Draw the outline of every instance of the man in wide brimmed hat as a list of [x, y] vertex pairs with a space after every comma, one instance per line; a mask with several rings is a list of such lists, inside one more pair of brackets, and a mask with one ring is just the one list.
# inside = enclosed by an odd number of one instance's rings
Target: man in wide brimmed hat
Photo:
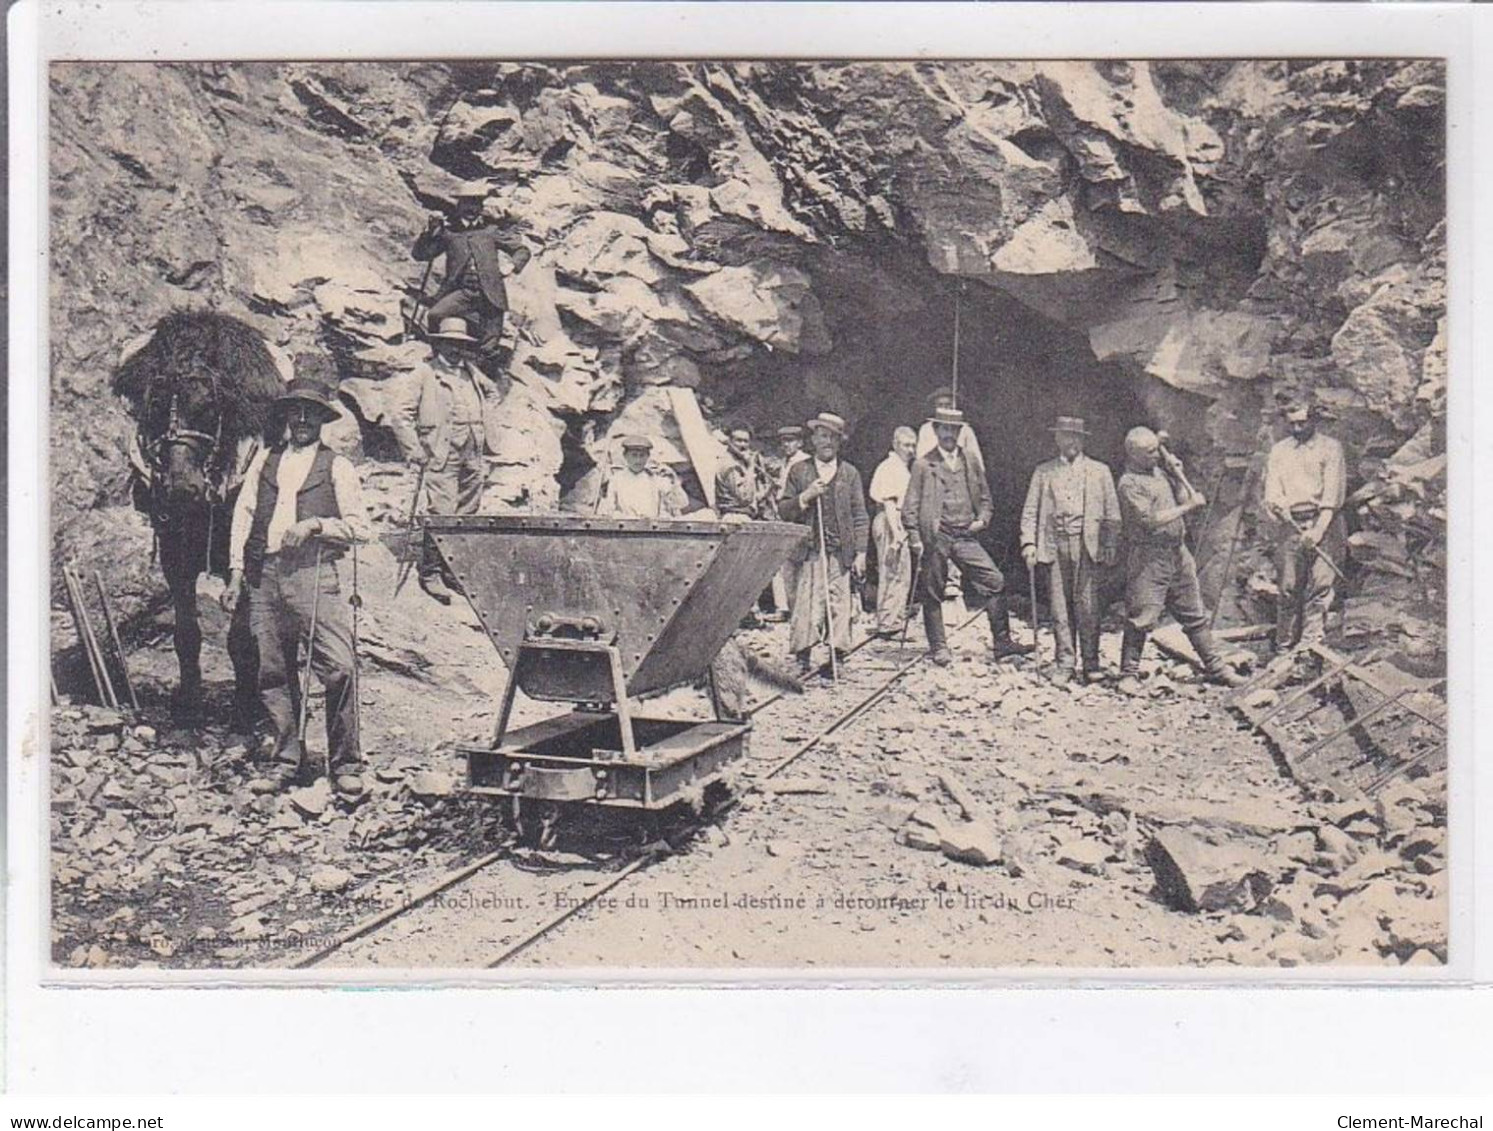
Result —
[[1066, 684], [1073, 676], [1076, 634], [1081, 680], [1098, 677], [1100, 612], [1098, 596], [1100, 567], [1114, 564], [1122, 520], [1113, 477], [1107, 465], [1086, 455], [1083, 449], [1088, 434], [1083, 418], [1059, 416], [1051, 428], [1059, 454], [1034, 469], [1021, 516], [1020, 532], [1023, 561], [1029, 570], [1049, 565], [1049, 598], [1056, 640], [1056, 660], [1052, 676], [1054, 683]]
[[[941, 409], [952, 409], [956, 407], [954, 391], [951, 386], [944, 385], [934, 389], [928, 396], [928, 408], [931, 415]], [[919, 428], [915, 457], [920, 459], [937, 448], [938, 443], [930, 416]], [[961, 451], [970, 452], [984, 465], [983, 456], [978, 439], [972, 427], [966, 422], [957, 437], [957, 444]]]
[[1342, 514], [1346, 490], [1345, 458], [1341, 442], [1316, 430], [1323, 413], [1319, 404], [1304, 396], [1286, 401], [1281, 414], [1289, 434], [1270, 447], [1264, 479], [1264, 508], [1273, 522], [1274, 555], [1278, 590], [1275, 648], [1281, 654], [1299, 645], [1324, 643], [1327, 614], [1334, 597], [1335, 565], [1340, 569], [1345, 559], [1345, 538]]
[[436, 214], [413, 245], [412, 254], [418, 260], [428, 261], [445, 256], [445, 275], [426, 312], [427, 325], [434, 335], [446, 319], [459, 318], [473, 325], [478, 342], [477, 354], [486, 368], [495, 368], [501, 350], [504, 324], [510, 306], [505, 279], [522, 271], [532, 255], [514, 227], [493, 225], [484, 214], [485, 201], [490, 194], [487, 184], [474, 184], [459, 191], [451, 222]]
[[838, 455], [847, 431], [843, 418], [825, 411], [808, 422], [812, 458], [795, 463], [789, 470], [784, 494], [778, 505], [782, 520], [808, 524], [810, 534], [801, 542], [795, 555], [799, 570], [790, 623], [790, 647], [804, 672], [811, 670], [814, 645], [824, 640], [841, 659], [847, 655], [851, 644], [852, 605], [851, 574], [859, 578], [865, 575], [869, 522], [861, 476], [857, 469]]
[[[390, 410], [391, 426], [406, 458], [425, 467], [426, 512], [435, 515], [471, 515], [479, 512], [489, 473], [488, 454], [496, 454], [506, 390], [475, 362], [478, 344], [463, 318], [445, 318], [429, 337], [433, 352], [418, 384], [407, 385]], [[455, 582], [431, 541], [424, 544], [419, 569], [419, 582], [424, 591], [442, 604], [450, 603]]]
[[685, 494], [670, 471], [662, 466], [649, 467], [653, 442], [645, 435], [631, 434], [623, 437], [620, 444], [625, 466], [614, 470], [602, 485], [596, 508], [598, 514], [611, 517], [658, 519], [676, 517], [686, 501]]
[[234, 511], [230, 536], [230, 577], [222, 602], [231, 611], [242, 596], [248, 600], [250, 627], [259, 651], [258, 695], [275, 731], [274, 761], [284, 774], [306, 783], [317, 775], [317, 765], [307, 758], [298, 728], [301, 697], [310, 691], [299, 684], [302, 642], [309, 648], [311, 667], [325, 688], [327, 742], [335, 787], [344, 792], [360, 793], [363, 785], [357, 775], [361, 759], [353, 674], [355, 664], [350, 607], [343, 581], [342, 557], [353, 544], [371, 541], [372, 531], [363, 506], [359, 481], [352, 463], [320, 442], [322, 426], [339, 416], [330, 383], [336, 374], [320, 356], [302, 355], [296, 359], [296, 375], [275, 405], [286, 432], [284, 439], [259, 453], [249, 466]]
[[913, 552], [922, 556], [917, 596], [921, 603], [929, 651], [935, 663], [943, 667], [951, 663], [942, 610], [950, 562], [958, 566], [966, 607], [986, 609], [996, 660], [1030, 653], [1033, 647], [1016, 642], [1011, 635], [1003, 577], [978, 539], [993, 516], [993, 503], [983, 463], [975, 451], [961, 448], [958, 438], [967, 426], [962, 412], [953, 408], [935, 408], [927, 422], [934, 430], [938, 447], [914, 461], [902, 514]]

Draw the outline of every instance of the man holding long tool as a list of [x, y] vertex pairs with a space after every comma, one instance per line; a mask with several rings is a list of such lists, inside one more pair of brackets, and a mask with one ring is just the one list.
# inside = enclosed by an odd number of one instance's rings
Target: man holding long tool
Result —
[[1040, 564], [1049, 565], [1049, 598], [1056, 641], [1056, 660], [1051, 680], [1058, 685], [1067, 684], [1073, 676], [1076, 633], [1080, 663], [1079, 677], [1084, 683], [1099, 677], [1100, 612], [1098, 595], [1100, 567], [1114, 564], [1121, 526], [1119, 503], [1109, 467], [1083, 453], [1087, 432], [1083, 418], [1059, 416], [1052, 428], [1058, 453], [1056, 457], [1039, 465], [1033, 472], [1021, 517], [1020, 531], [1023, 560], [1030, 571]]
[[1186, 515], [1207, 505], [1204, 496], [1192, 490], [1162, 448], [1156, 433], [1145, 427], [1132, 428], [1125, 438], [1126, 468], [1117, 485], [1127, 540], [1126, 583], [1127, 620], [1123, 635], [1119, 692], [1139, 696], [1146, 692], [1139, 679], [1141, 657], [1147, 637], [1167, 612], [1173, 615], [1202, 661], [1206, 677], [1229, 686], [1238, 686], [1245, 681], [1224, 662], [1208, 624], [1210, 616], [1203, 604], [1195, 561], [1184, 541]]
[[[422, 465], [428, 513], [438, 515], [471, 515], [479, 512], [489, 473], [488, 456], [499, 434], [503, 393], [476, 361], [479, 344], [461, 318], [446, 318], [429, 337], [433, 354], [418, 386], [411, 386], [412, 396], [393, 406], [390, 424], [406, 457]], [[444, 606], [450, 603], [455, 582], [432, 543], [426, 540], [418, 567], [420, 588]]]
[[355, 468], [320, 441], [322, 426], [338, 416], [329, 381], [330, 365], [321, 358], [302, 355], [295, 360], [298, 374], [275, 405], [279, 425], [287, 431], [285, 439], [254, 457], [235, 507], [230, 538], [230, 578], [221, 602], [230, 612], [243, 597], [248, 601], [250, 627], [260, 653], [258, 695], [275, 731], [274, 759], [284, 776], [306, 783], [318, 776], [304, 749], [304, 699], [310, 688], [299, 683], [299, 650], [304, 637], [308, 648], [308, 665], [325, 687], [328, 760], [338, 792], [360, 793], [363, 785], [356, 774], [361, 760], [354, 672], [356, 661], [349, 600], [343, 596], [340, 560], [349, 548], [372, 539]]
[[862, 479], [856, 468], [838, 456], [847, 430], [844, 419], [827, 411], [808, 421], [812, 458], [792, 464], [778, 511], [784, 521], [809, 524], [810, 533], [797, 550], [798, 582], [790, 624], [790, 645], [804, 674], [812, 669], [812, 649], [817, 642], [827, 641], [831, 649], [830, 670], [836, 674], [851, 648], [852, 599], [850, 576], [865, 577], [869, 524]]
[[1342, 510], [1346, 491], [1345, 459], [1341, 442], [1316, 430], [1319, 409], [1307, 401], [1296, 401], [1285, 407], [1284, 415], [1290, 434], [1272, 446], [1267, 461], [1264, 486], [1264, 508], [1274, 523], [1275, 556], [1278, 596], [1275, 647], [1277, 654], [1288, 653], [1298, 645], [1321, 644], [1325, 639], [1326, 620], [1344, 557]]
[[923, 557], [918, 584], [929, 651], [934, 662], [945, 667], [951, 662], [942, 611], [950, 562], [958, 566], [966, 607], [985, 608], [993, 637], [994, 660], [1030, 654], [1034, 647], [1012, 639], [1003, 576], [977, 538], [992, 520], [993, 504], [983, 464], [974, 451], [960, 448], [959, 437], [966, 426], [962, 411], [951, 408], [937, 408], [929, 418], [939, 445], [929, 454], [914, 460], [902, 515], [913, 553]]

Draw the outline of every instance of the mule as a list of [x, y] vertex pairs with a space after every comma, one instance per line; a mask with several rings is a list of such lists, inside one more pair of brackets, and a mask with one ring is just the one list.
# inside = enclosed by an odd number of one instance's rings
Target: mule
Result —
[[[172, 713], [183, 722], [198, 719], [202, 707], [201, 632], [197, 599], [197, 578], [206, 571], [226, 578], [232, 510], [247, 465], [260, 444], [267, 443], [272, 404], [284, 389], [284, 378], [262, 336], [245, 322], [214, 312], [172, 312], [157, 323], [148, 342], [124, 360], [112, 378], [112, 389], [128, 403], [137, 428], [132, 454], [134, 504], [150, 518], [158, 557], [174, 608], [174, 643], [180, 678], [172, 697]], [[237, 730], [250, 731], [257, 719], [257, 657], [242, 602], [230, 622], [227, 645], [235, 682], [232, 726]]]

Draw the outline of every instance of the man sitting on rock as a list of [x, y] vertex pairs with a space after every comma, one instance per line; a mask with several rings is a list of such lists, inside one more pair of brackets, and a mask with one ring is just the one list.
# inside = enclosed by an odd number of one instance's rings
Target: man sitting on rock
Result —
[[628, 435], [621, 442], [625, 466], [615, 471], [602, 486], [597, 502], [597, 514], [610, 517], [658, 519], [677, 517], [685, 502], [684, 492], [666, 469], [648, 467], [653, 444], [645, 435]]
[[1204, 672], [1211, 680], [1234, 687], [1245, 681], [1224, 662], [1208, 624], [1209, 615], [1202, 601], [1195, 560], [1184, 542], [1186, 514], [1207, 505], [1203, 494], [1189, 489], [1172, 471], [1169, 461], [1164, 471], [1158, 435], [1146, 427], [1135, 427], [1125, 436], [1126, 466], [1118, 485], [1127, 545], [1126, 578], [1127, 621], [1122, 640], [1121, 679], [1117, 690], [1130, 695], [1146, 694], [1139, 680], [1139, 666], [1147, 635], [1155, 628], [1164, 613], [1170, 613], [1182, 628], [1202, 662]]
[[370, 541], [373, 534], [363, 507], [358, 476], [350, 461], [320, 443], [321, 427], [338, 416], [324, 361], [302, 355], [296, 359], [297, 376], [276, 404], [278, 424], [287, 430], [286, 439], [254, 457], [235, 507], [230, 534], [230, 577], [221, 602], [231, 612], [243, 596], [248, 599], [250, 627], [260, 654], [258, 689], [262, 705], [275, 730], [274, 760], [285, 774], [309, 785], [319, 770], [306, 756], [298, 726], [301, 700], [310, 687], [300, 687], [300, 644], [306, 639], [311, 666], [325, 689], [329, 759], [337, 791], [355, 795], [363, 790], [357, 773], [361, 758], [353, 673], [355, 663], [350, 605], [343, 588], [341, 560], [349, 546]]
[[966, 606], [986, 608], [993, 639], [994, 660], [1029, 654], [1033, 646], [1016, 642], [1011, 635], [1003, 576], [976, 537], [988, 527], [994, 510], [985, 470], [976, 448], [962, 449], [958, 440], [967, 427], [961, 410], [936, 407], [928, 422], [937, 437], [937, 448], [914, 461], [902, 515], [913, 552], [923, 556], [918, 597], [921, 604], [929, 651], [934, 662], [945, 667], [953, 661], [947, 642], [942, 609], [950, 562], [959, 567]]
[[[434, 515], [469, 515], [479, 513], [488, 477], [488, 452], [499, 434], [502, 393], [493, 380], [475, 362], [478, 344], [461, 318], [447, 318], [430, 337], [432, 356], [412, 397], [392, 405], [391, 426], [406, 458], [424, 465], [427, 513]], [[450, 604], [456, 583], [430, 539], [423, 546], [418, 579], [423, 590], [443, 605]]]
[[505, 276], [522, 272], [532, 255], [515, 230], [494, 226], [484, 214], [487, 186], [470, 186], [459, 193], [450, 225], [439, 215], [433, 216], [413, 246], [412, 257], [427, 262], [445, 256], [445, 276], [426, 310], [426, 326], [434, 332], [446, 319], [459, 318], [475, 328], [480, 343], [476, 358], [494, 377], [500, 376], [504, 324], [509, 307]]
[[804, 673], [811, 671], [813, 646], [827, 640], [838, 661], [846, 658], [851, 644], [852, 602], [850, 575], [865, 576], [869, 522], [861, 476], [858, 470], [838, 455], [846, 433], [845, 420], [825, 411], [809, 422], [812, 458], [794, 464], [789, 471], [785, 493], [778, 506], [782, 520], [809, 524], [810, 532], [797, 549], [798, 583], [790, 623], [790, 647]]

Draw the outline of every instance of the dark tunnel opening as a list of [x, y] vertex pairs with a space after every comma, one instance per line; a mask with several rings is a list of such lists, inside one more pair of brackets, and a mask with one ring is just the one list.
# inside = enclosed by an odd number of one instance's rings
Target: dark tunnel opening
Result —
[[813, 268], [814, 284], [834, 346], [825, 356], [807, 357], [779, 353], [742, 362], [707, 388], [729, 423], [746, 422], [769, 444], [776, 426], [801, 422], [822, 409], [842, 414], [852, 423], [845, 453], [867, 483], [889, 450], [894, 429], [901, 424], [917, 429], [927, 416], [929, 393], [953, 382], [955, 306], [959, 322], [959, 404], [979, 437], [992, 492], [995, 519], [983, 542], [1022, 593], [1027, 585], [1019, 551], [1019, 516], [1033, 468], [1056, 453], [1050, 427], [1057, 415], [1083, 417], [1089, 430], [1086, 452], [1109, 465], [1117, 478], [1123, 466], [1123, 436], [1132, 425], [1152, 422], [1135, 380], [1114, 365], [1096, 361], [1085, 334], [1045, 318], [1013, 298], [975, 279], [960, 283], [923, 266], [845, 255], [826, 258]]

